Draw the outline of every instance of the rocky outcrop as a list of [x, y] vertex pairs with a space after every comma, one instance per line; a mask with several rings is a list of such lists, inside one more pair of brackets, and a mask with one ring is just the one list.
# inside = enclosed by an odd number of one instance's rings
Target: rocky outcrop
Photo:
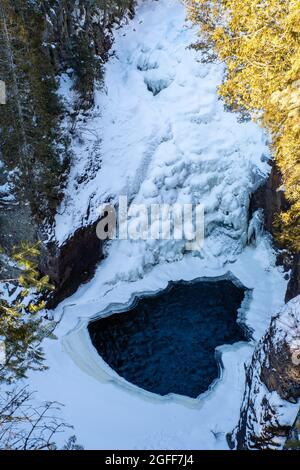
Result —
[[[41, 42], [40, 47], [43, 52], [44, 61], [49, 63], [49, 71], [54, 77], [67, 70], [77, 92], [78, 99], [73, 105], [72, 109], [64, 112], [72, 114], [70, 121], [70, 133], [74, 133], [76, 118], [77, 114], [93, 105], [95, 80], [100, 78], [97, 72], [101, 72], [101, 66], [107, 59], [113, 40], [112, 28], [117, 25], [126, 17], [132, 17], [136, 0], [112, 0], [108, 2], [99, 2], [99, 0], [57, 0], [53, 1], [43, 0], [39, 6], [38, 24], [41, 32]], [[103, 246], [96, 236], [96, 223], [87, 227], [73, 227], [74, 233], [61, 247], [53, 242], [43, 245], [40, 266], [42, 273], [49, 275], [51, 281], [56, 287], [56, 291], [48, 306], [52, 307], [65, 298], [75, 292], [81, 283], [89, 279], [103, 255]], [[21, 201], [14, 200], [1, 209], [0, 225], [1, 229], [0, 238], [0, 244], [8, 253], [12, 246], [26, 240], [32, 243], [39, 239], [43, 241], [48, 235], [49, 224], [44, 221], [46, 214], [42, 211], [41, 217], [37, 219], [27, 203], [27, 188], [24, 184], [26, 189]], [[47, 184], [50, 188], [55, 185], [62, 194], [67, 168], [59, 184], [51, 179]], [[7, 274], [5, 262], [0, 260], [0, 276], [2, 271]], [[0, 173], [0, 185], [5, 185], [7, 177], [2, 182]], [[38, 196], [35, 200], [37, 207], [40, 203]], [[46, 224], [47, 230], [45, 236], [43, 228]], [[38, 42], [40, 36], [32, 38]], [[36, 9], [34, 1], [31, 8]], [[55, 205], [53, 213], [57, 210]]]
[[44, 6], [48, 21], [47, 21], [44, 35], [46, 43], [48, 46], [48, 51], [51, 62], [58, 72], [62, 71], [66, 67], [70, 64], [72, 50], [73, 50], [76, 43], [76, 37], [81, 30], [88, 37], [91, 51], [95, 54], [102, 56], [106, 54], [111, 45], [111, 42], [106, 27], [107, 25], [104, 16], [101, 15], [101, 9], [96, 10], [96, 2], [71, 1], [61, 0], [53, 8], [45, 2]]
[[47, 307], [52, 308], [56, 307], [61, 301], [75, 293], [78, 288], [81, 284], [90, 280], [94, 273], [97, 265], [103, 257], [103, 243], [97, 236], [96, 231], [97, 221], [92, 225], [80, 228], [60, 247], [55, 243], [48, 244], [43, 247], [40, 266], [41, 271], [49, 276], [51, 283], [56, 287], [54, 292], [48, 302]]
[[80, 95], [79, 110], [90, 107], [94, 101], [94, 85], [96, 80], [101, 78], [101, 65], [107, 60], [109, 51], [113, 42], [112, 28], [126, 16], [131, 17], [134, 12], [135, 0], [112, 0], [108, 2], [100, 2], [96, 0], [77, 0], [73, 1], [65, 0], [60, 0], [51, 5], [46, 1], [42, 2], [46, 18], [44, 37], [44, 43], [47, 47], [49, 59], [57, 73], [69, 70], [73, 70], [75, 86]]
[[[107, 60], [109, 51], [113, 42], [112, 27], [120, 22], [126, 16], [131, 17], [134, 12], [135, 0], [114, 0], [110, 2], [99, 2], [95, 0], [77, 0], [73, 1], [65, 0], [60, 0], [49, 6], [48, 2], [43, 2], [47, 20], [44, 35], [44, 42], [48, 49], [49, 59], [58, 74], [69, 69], [73, 70], [72, 75], [79, 99], [74, 105], [75, 114], [94, 105], [94, 88], [95, 80], [101, 78], [98, 74], [101, 70], [101, 65]], [[91, 278], [99, 261], [103, 258], [103, 243], [97, 238], [96, 231], [96, 223], [83, 227], [74, 227], [74, 234], [60, 247], [54, 242], [43, 246], [40, 268], [43, 273], [48, 275], [52, 284], [56, 287], [55, 291], [48, 304], [48, 308], [53, 308], [61, 301], [74, 293], [80, 285]]]
[[64, 65], [70, 65], [71, 58], [71, 54], [78, 37], [81, 32], [87, 36], [90, 52], [103, 58], [105, 57], [112, 44], [113, 39], [111, 34], [111, 30], [114, 25], [122, 20], [125, 15], [133, 16], [136, 0], [112, 0], [109, 2], [100, 2], [97, 0], [58, 0], [54, 4], [44, 0], [42, 7], [47, 20], [47, 25], [44, 33], [46, 42], [49, 47], [49, 56], [56, 67], [57, 71], [61, 71]]
[[293, 256], [292, 266], [290, 280], [288, 284], [285, 301], [287, 302], [296, 296], [300, 294], [300, 253]]
[[298, 412], [297, 402], [300, 397], [300, 295], [289, 302], [279, 314], [272, 319], [269, 330], [255, 348], [251, 364], [246, 371], [246, 388], [241, 409], [240, 419], [237, 427], [229, 437], [229, 443], [231, 448], [242, 450], [258, 450], [282, 448], [289, 432], [294, 422]]
[[[269, 177], [262, 186], [259, 187], [252, 195], [250, 203], [250, 218], [256, 210], [263, 209], [264, 217], [264, 227], [273, 237], [274, 235], [274, 222], [277, 216], [281, 211], [285, 211], [289, 208], [289, 204], [285, 197], [282, 187], [282, 178], [280, 172], [274, 163], [273, 165]], [[286, 302], [300, 294], [300, 253], [296, 254], [292, 254], [287, 252], [281, 252], [278, 257], [278, 263], [283, 265], [286, 269], [291, 271], [290, 279], [288, 284], [286, 296]], [[284, 247], [278, 245], [276, 241], [276, 236], [274, 239], [274, 245], [281, 249]]]
[[300, 410], [294, 424], [294, 425], [289, 433], [288, 438], [285, 444], [284, 449], [285, 450], [300, 450]]
[[258, 209], [263, 209], [264, 213], [264, 228], [274, 236], [274, 220], [279, 212], [287, 210], [289, 206], [282, 189], [282, 178], [280, 173], [274, 163], [272, 169], [268, 178], [263, 185], [258, 188], [252, 195], [250, 203], [250, 216]]
[[[101, 65], [107, 60], [109, 51], [113, 42], [112, 28], [121, 22], [124, 17], [131, 17], [134, 13], [135, 0], [114, 0], [110, 2], [99, 2], [95, 0], [77, 0], [73, 1], [65, 0], [60, 0], [51, 5], [47, 2], [43, 2], [47, 20], [44, 35], [44, 43], [48, 48], [49, 59], [58, 74], [71, 68], [75, 88], [78, 93], [78, 102], [73, 104], [75, 113], [91, 107], [94, 103], [94, 88], [95, 80], [100, 79]], [[74, 293], [80, 285], [91, 278], [99, 261], [103, 258], [103, 243], [97, 238], [96, 231], [96, 223], [83, 227], [74, 227], [74, 233], [61, 247], [52, 242], [43, 247], [40, 268], [43, 273], [49, 275], [50, 280], [56, 288], [54, 293], [48, 304], [48, 308], [53, 308], [61, 301]]]

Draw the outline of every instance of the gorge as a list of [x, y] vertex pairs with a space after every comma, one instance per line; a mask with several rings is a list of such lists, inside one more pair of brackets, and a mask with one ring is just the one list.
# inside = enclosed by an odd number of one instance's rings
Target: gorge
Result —
[[[57, 288], [48, 302], [46, 315], [57, 323], [55, 333], [57, 340], [46, 338], [43, 342], [48, 369], [40, 373], [29, 371], [28, 381], [44, 401], [54, 398], [65, 405], [65, 416], [74, 427], [80, 443], [87, 449], [282, 449], [299, 410], [299, 366], [292, 359], [299, 342], [300, 306], [299, 254], [292, 255], [275, 244], [272, 237], [275, 214], [287, 207], [280, 175], [272, 160], [269, 137], [259, 125], [225, 107], [217, 92], [226, 72], [223, 62], [209, 61], [191, 46], [198, 39], [198, 29], [187, 20], [185, 3], [178, 0], [149, 0], [114, 2], [103, 10], [103, 2], [57, 1], [43, 13], [46, 26], [44, 37], [53, 75], [58, 78], [57, 93], [65, 110], [60, 126], [67, 138], [71, 158], [61, 183], [62, 194], [53, 200], [52, 221], [40, 221], [33, 217], [34, 206], [23, 196], [2, 210], [0, 222], [10, 229], [2, 232], [2, 246], [10, 246], [25, 238], [42, 241], [40, 269]], [[126, 196], [131, 204], [148, 206], [163, 204], [203, 204], [205, 209], [205, 239], [202, 250], [187, 252], [185, 240], [98, 240], [95, 229], [101, 217], [99, 208], [108, 202], [117, 205], [120, 196]], [[79, 44], [87, 45], [93, 61], [74, 52]], [[78, 62], [70, 64], [71, 57], [76, 57]]]

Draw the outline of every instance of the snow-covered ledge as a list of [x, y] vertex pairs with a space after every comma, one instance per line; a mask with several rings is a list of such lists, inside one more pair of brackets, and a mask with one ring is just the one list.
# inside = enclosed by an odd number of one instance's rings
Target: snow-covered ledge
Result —
[[239, 449], [274, 449], [282, 447], [291, 424], [296, 418], [299, 407], [297, 403], [300, 397], [300, 295], [290, 301], [271, 321], [270, 327], [255, 349], [251, 363], [246, 373], [246, 388], [241, 411], [241, 416], [238, 426], [232, 434], [232, 447]]

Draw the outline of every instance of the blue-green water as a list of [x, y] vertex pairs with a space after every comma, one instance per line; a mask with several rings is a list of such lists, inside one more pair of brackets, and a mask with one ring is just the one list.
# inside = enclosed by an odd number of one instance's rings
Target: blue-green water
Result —
[[219, 368], [215, 354], [215, 348], [220, 345], [230, 344], [247, 339], [245, 331], [237, 322], [237, 311], [244, 299], [245, 291], [226, 279], [218, 281], [198, 281], [191, 283], [182, 282], [172, 283], [169, 288], [151, 297], [138, 298], [133, 307], [124, 313], [117, 313], [105, 318], [90, 323], [88, 328], [93, 345], [108, 365], [128, 381], [146, 390], [162, 395], [173, 393], [194, 397], [207, 390], [212, 383], [219, 375]]

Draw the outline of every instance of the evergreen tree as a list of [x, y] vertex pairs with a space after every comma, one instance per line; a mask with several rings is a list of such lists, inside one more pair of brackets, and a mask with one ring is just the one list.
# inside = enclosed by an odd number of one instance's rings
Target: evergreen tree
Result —
[[277, 223], [277, 238], [284, 244], [296, 252], [300, 252], [300, 0], [213, 0], [187, 0], [192, 21], [202, 26], [198, 48], [206, 48], [209, 54], [212, 48], [227, 65], [226, 79], [220, 88], [220, 94], [231, 108], [250, 112], [255, 120], [259, 120], [270, 132], [273, 140], [272, 147], [277, 165], [283, 177], [283, 185], [286, 197], [290, 204], [290, 209], [279, 217]]
[[42, 294], [52, 289], [47, 276], [39, 276], [37, 261], [39, 254], [38, 244], [34, 246], [24, 243], [19, 249], [15, 249], [12, 254], [12, 258], [18, 265], [20, 272], [17, 277], [6, 281], [11, 286], [13, 286], [9, 296], [4, 296], [3, 291], [0, 300], [0, 336], [4, 340], [5, 348], [5, 360], [0, 366], [0, 383], [3, 382], [11, 383], [25, 376], [28, 369], [42, 369], [45, 367], [43, 363], [43, 353], [40, 344], [42, 340], [46, 336], [51, 336], [51, 330], [54, 326], [50, 323], [45, 323], [39, 312], [45, 308], [45, 301], [40, 299]]
[[106, 60], [111, 41], [109, 31], [123, 16], [127, 11], [132, 13], [136, 0], [78, 0], [74, 3], [67, 0], [0, 0], [0, 47], [3, 52], [0, 59], [0, 78], [6, 82], [8, 99], [6, 105], [1, 107], [0, 122], [0, 139], [1, 159], [5, 162], [8, 171], [12, 169], [19, 198], [29, 200], [33, 215], [40, 221], [46, 220], [52, 222], [58, 205], [63, 196], [64, 185], [70, 163], [69, 138], [62, 130], [61, 124], [65, 116], [65, 111], [58, 95], [58, 75], [68, 70], [73, 69], [74, 88], [78, 94], [78, 102], [75, 107], [76, 111], [91, 107], [94, 102], [94, 85], [102, 76], [102, 64]]
[[1, 108], [0, 123], [0, 136], [1, 156], [10, 171], [17, 167], [15, 174], [15, 183], [19, 190], [19, 196], [27, 198], [30, 202], [33, 214], [39, 219], [51, 219], [62, 196], [62, 185], [63, 177], [69, 161], [69, 155], [67, 150], [68, 142], [59, 127], [64, 115], [62, 106], [57, 94], [57, 82], [54, 71], [49, 62], [46, 48], [43, 44], [44, 18], [39, 7], [39, 2], [32, 2], [28, 0], [2, 0], [0, 6], [0, 44], [4, 53], [0, 62], [0, 77], [5, 80], [7, 87], [7, 104]]
[[[17, 264], [20, 270], [19, 276], [13, 279], [7, 279], [8, 285], [14, 285], [14, 289], [9, 298], [0, 292], [0, 338], [5, 340], [5, 359], [1, 354], [0, 371], [0, 450], [58, 450], [55, 440], [56, 435], [71, 428], [61, 417], [62, 404], [55, 402], [36, 403], [33, 393], [29, 391], [27, 386], [19, 386], [19, 379], [26, 377], [26, 373], [29, 369], [42, 370], [46, 369], [41, 343], [44, 338], [53, 336], [54, 325], [44, 323], [39, 313], [45, 306], [45, 302], [40, 300], [40, 295], [52, 289], [47, 277], [41, 277], [38, 272], [37, 259], [39, 255], [39, 246], [23, 243], [19, 248], [13, 250], [12, 258]], [[79, 450], [83, 447], [78, 444], [75, 436], [71, 436], [64, 446], [64, 450]], [[6, 385], [5, 390], [1, 390], [2, 384]]]

